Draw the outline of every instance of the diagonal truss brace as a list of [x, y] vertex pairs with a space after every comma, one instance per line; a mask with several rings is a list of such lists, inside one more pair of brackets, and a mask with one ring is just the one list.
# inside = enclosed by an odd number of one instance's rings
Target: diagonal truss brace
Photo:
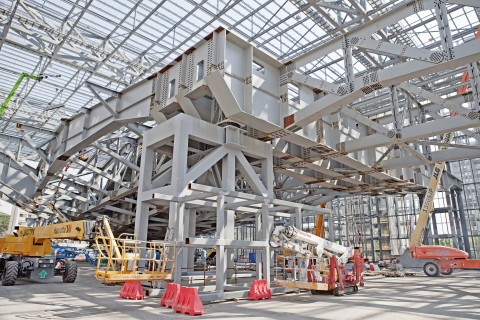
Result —
[[348, 87], [332, 83], [319, 79], [314, 78], [310, 76], [301, 74], [297, 72], [292, 72], [289, 78], [293, 81], [297, 83], [306, 85], [314, 89], [317, 89], [337, 95], [343, 95], [347, 92], [347, 88]]
[[40, 157], [47, 163], [49, 163], [49, 159], [46, 153], [35, 144], [32, 139], [23, 129], [21, 125], [17, 123], [16, 128], [18, 132], [22, 135], [23, 139], [28, 146], [33, 150], [37, 152]]
[[392, 130], [390, 130], [385, 127], [377, 122], [372, 120], [367, 117], [366, 117], [359, 112], [355, 110], [348, 107], [344, 107], [339, 111], [343, 114], [371, 128], [379, 133], [381, 133], [391, 138], [395, 137], [395, 132]]
[[347, 42], [349, 46], [354, 46], [365, 49], [376, 53], [389, 55], [392, 56], [397, 56], [436, 63], [442, 62], [445, 58], [443, 51], [433, 51], [425, 49], [416, 48], [406, 45], [396, 44], [385, 41], [380, 41], [372, 39], [361, 37], [353, 37], [349, 38]]
[[[340, 111], [342, 113], [361, 123], [390, 138], [395, 138], [395, 130], [389, 130], [383, 126], [376, 122], [364, 116], [357, 111], [347, 107], [343, 107]], [[404, 149], [414, 156], [418, 158], [427, 161], [429, 160], [424, 155], [413, 148], [405, 142], [399, 142], [398, 145], [399, 147]]]
[[8, 150], [6, 146], [2, 143], [0, 141], [0, 151], [10, 158], [10, 160], [14, 162], [20, 169], [23, 172], [28, 175], [35, 180], [38, 180], [38, 177], [33, 173], [33, 169], [23, 163], [18, 161], [12, 151]]
[[338, 110], [359, 98], [378, 89], [413, 79], [424, 74], [438, 72], [456, 68], [479, 59], [480, 55], [480, 40], [475, 40], [456, 46], [455, 49], [456, 55], [454, 59], [442, 63], [434, 64], [430, 62], [414, 60], [402, 63], [389, 68], [370, 73], [366, 75], [356, 77], [354, 81], [354, 91], [343, 96], [328, 95], [317, 100], [307, 106], [284, 118], [284, 127], [288, 130], [294, 132], [325, 115], [337, 112]]
[[338, 5], [333, 4], [326, 1], [319, 1], [321, 2], [316, 2], [316, 6], [317, 5], [320, 7], [327, 8], [339, 11], [345, 12], [351, 14], [358, 15], [359, 13], [358, 11], [350, 8], [348, 8]]
[[[114, 97], [120, 98], [121, 94], [118, 92], [102, 87], [90, 82], [86, 82], [86, 86], [105, 107], [115, 118], [118, 118], [117, 106], [113, 107], [108, 104], [100, 95], [98, 91], [100, 91], [108, 94]], [[114, 100], [118, 103], [121, 100], [119, 99]]]
[[442, 98], [434, 93], [428, 91], [424, 89], [419, 88], [414, 85], [407, 82], [403, 82], [399, 84], [399, 87], [413, 94], [417, 95], [421, 97], [429, 100], [450, 110], [456, 112], [460, 115], [469, 119], [473, 120], [479, 117], [477, 112], [468, 109], [461, 106], [457, 104], [452, 103], [447, 100]]

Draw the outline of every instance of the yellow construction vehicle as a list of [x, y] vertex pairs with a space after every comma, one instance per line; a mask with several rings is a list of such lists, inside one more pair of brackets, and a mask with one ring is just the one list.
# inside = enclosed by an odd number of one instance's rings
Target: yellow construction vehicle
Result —
[[48, 279], [61, 274], [64, 283], [72, 283], [76, 280], [77, 268], [75, 262], [65, 259], [58, 259], [52, 254], [51, 239], [74, 239], [91, 241], [95, 240], [99, 253], [97, 259], [96, 278], [108, 282], [123, 282], [131, 280], [142, 281], [155, 281], [170, 280], [173, 274], [176, 250], [175, 243], [162, 241], [140, 241], [135, 234], [122, 234], [116, 239], [110, 225], [108, 217], [103, 216], [94, 221], [75, 221], [36, 227], [18, 227], [14, 234], [0, 238], [0, 278], [4, 286], [14, 285], [17, 278]]
[[95, 236], [95, 221], [74, 221], [36, 227], [17, 227], [14, 234], [8, 234], [0, 239], [0, 277], [4, 286], [10, 286], [15, 284], [17, 278], [26, 278], [42, 280], [51, 278], [54, 276], [62, 276], [65, 283], [72, 283], [76, 280], [77, 272], [77, 265], [72, 261], [61, 259], [57, 260], [54, 254], [52, 254], [51, 239], [65, 239], [92, 240]]
[[207, 251], [205, 258], [206, 259], [206, 263], [210, 265], [215, 265], [216, 261], [216, 248], [211, 248], [211, 249]]

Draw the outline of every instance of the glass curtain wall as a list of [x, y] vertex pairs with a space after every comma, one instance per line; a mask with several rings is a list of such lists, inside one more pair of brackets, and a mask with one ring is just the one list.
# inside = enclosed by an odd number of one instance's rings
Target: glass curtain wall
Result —
[[[325, 219], [325, 238], [330, 239], [328, 221], [333, 221], [333, 240], [345, 246], [356, 246], [360, 247], [366, 258], [373, 261], [389, 259], [402, 254], [409, 244], [409, 237], [416, 224], [421, 204], [419, 196], [415, 194], [397, 195], [382, 195], [373, 196], [358, 196], [336, 199], [327, 204], [334, 211], [332, 219]], [[462, 181], [462, 185], [448, 190], [443, 189], [437, 192], [434, 204], [435, 208], [426, 231], [425, 244], [446, 245], [469, 251], [471, 258], [480, 259], [480, 158], [451, 162], [446, 167], [448, 171]], [[253, 225], [244, 224], [236, 227], [236, 238], [243, 240], [255, 240], [255, 230]], [[308, 216], [303, 218], [302, 226], [304, 231], [313, 233], [315, 222], [315, 216]], [[238, 256], [247, 258], [251, 250], [239, 249]], [[283, 224], [281, 220], [276, 224]]]

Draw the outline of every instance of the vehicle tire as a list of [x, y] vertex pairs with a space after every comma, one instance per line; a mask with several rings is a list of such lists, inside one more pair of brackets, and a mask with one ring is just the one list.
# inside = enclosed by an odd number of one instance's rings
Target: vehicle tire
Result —
[[312, 288], [311, 293], [313, 295], [319, 295], [320, 294], [320, 290], [313, 290]]
[[337, 287], [333, 289], [333, 295], [336, 296], [340, 296], [340, 289]]
[[65, 271], [63, 274], [63, 282], [66, 283], [74, 283], [76, 279], [77, 275], [77, 266], [75, 262], [66, 260], [64, 264], [65, 266]]
[[423, 269], [425, 274], [430, 277], [438, 277], [440, 273], [440, 269], [438, 265], [432, 262], [428, 262], [424, 265]]
[[358, 291], [358, 287], [359, 286], [355, 285], [353, 287], [353, 293], [357, 293]]
[[18, 276], [19, 266], [17, 262], [15, 261], [8, 261], [5, 263], [5, 267], [2, 278], [2, 285], [5, 286], [13, 286], [15, 283]]
[[439, 272], [443, 275], [447, 275], [445, 276], [451, 275], [454, 271], [454, 269], [447, 269], [447, 271], [443, 272]]

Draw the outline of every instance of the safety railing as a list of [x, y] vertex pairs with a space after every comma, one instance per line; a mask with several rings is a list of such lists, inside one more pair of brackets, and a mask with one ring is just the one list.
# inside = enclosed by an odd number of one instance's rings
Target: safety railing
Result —
[[136, 235], [132, 234], [122, 234], [117, 238], [113, 238], [109, 236], [100, 235], [95, 239], [99, 252], [97, 259], [96, 278], [108, 282], [123, 282], [132, 280], [139, 281], [160, 281], [171, 280], [175, 264], [176, 247], [174, 242], [160, 241], [142, 241], [137, 239]]
[[330, 266], [330, 262], [328, 258], [313, 258], [305, 259], [297, 256], [281, 255], [277, 255], [274, 271], [274, 281], [276, 285], [287, 287], [314, 290], [328, 290], [328, 278], [331, 272]]

